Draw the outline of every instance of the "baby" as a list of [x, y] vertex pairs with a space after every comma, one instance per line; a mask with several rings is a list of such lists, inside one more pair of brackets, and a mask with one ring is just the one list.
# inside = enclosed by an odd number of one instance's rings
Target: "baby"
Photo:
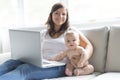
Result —
[[[61, 60], [66, 57], [67, 57], [69, 61], [66, 65], [66, 69], [65, 71], [66, 75], [70, 76], [74, 75], [76, 76], [80, 75], [89, 74], [93, 72], [94, 71], [94, 67], [90, 64], [88, 63], [90, 62], [86, 61], [86, 57], [83, 56], [83, 53], [84, 55], [86, 51], [85, 50], [83, 47], [81, 47], [79, 43], [80, 43], [79, 34], [78, 32], [71, 30], [66, 32], [64, 37], [65, 41], [65, 42], [67, 49], [66, 51], [62, 52], [58, 55], [51, 59], [49, 60], [53, 60], [57, 61]], [[84, 63], [86, 64], [83, 64]]]

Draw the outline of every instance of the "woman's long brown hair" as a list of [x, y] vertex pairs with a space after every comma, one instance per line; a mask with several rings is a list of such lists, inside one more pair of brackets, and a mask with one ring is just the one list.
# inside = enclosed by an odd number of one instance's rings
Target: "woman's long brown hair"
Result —
[[[58, 37], [65, 32], [65, 31], [69, 26], [69, 20], [68, 11], [62, 3], [57, 3], [55, 4], [54, 4], [49, 15], [48, 19], [46, 23], [48, 26], [48, 32], [52, 38], [56, 33], [59, 33], [59, 36]], [[62, 24], [60, 29], [56, 32], [55, 29], [54, 23], [52, 19], [52, 16], [53, 12], [57, 10], [58, 9], [60, 8], [65, 8], [67, 12], [67, 18], [64, 24]]]

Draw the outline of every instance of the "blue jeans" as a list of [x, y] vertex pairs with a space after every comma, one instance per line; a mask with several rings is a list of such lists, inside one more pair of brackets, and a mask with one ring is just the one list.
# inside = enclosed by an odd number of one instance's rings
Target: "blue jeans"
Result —
[[[22, 62], [20, 64], [20, 61], [14, 60], [13, 59], [11, 64], [10, 63], [10, 61], [5, 62], [8, 64], [9, 64], [9, 66], [8, 66], [7, 64], [8, 70], [8, 72], [6, 71], [0, 76], [0, 80], [39, 80], [53, 78], [61, 77], [65, 76], [65, 66], [61, 66], [48, 68], [42, 68], [35, 66], [31, 64], [27, 64]], [[18, 65], [12, 68], [12, 70], [10, 67], [10, 71], [8, 67], [12, 65]], [[0, 69], [2, 65], [6, 66], [3, 64], [0, 66]], [[4, 67], [3, 68], [2, 66], [3, 70], [5, 70]]]
[[1, 65], [0, 66], [0, 76], [6, 73], [8, 73], [8, 72], [13, 70], [18, 66], [24, 63], [18, 60], [17, 61], [15, 60], [11, 60], [13, 59], [9, 60], [5, 62]]

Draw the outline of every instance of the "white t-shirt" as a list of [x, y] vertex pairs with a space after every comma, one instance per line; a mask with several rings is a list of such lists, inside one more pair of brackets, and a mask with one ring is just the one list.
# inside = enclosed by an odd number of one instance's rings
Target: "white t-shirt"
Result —
[[[56, 55], [65, 50], [66, 50], [66, 49], [63, 33], [60, 37], [53, 39], [55, 38], [51, 38], [49, 34], [46, 32], [46, 35], [45, 33], [44, 38], [42, 42], [43, 42], [42, 51], [43, 49], [42, 53], [43, 51], [43, 58], [48, 59], [49, 59], [56, 56]], [[66, 59], [65, 59], [63, 60], [62, 61], [62, 62], [66, 62]]]

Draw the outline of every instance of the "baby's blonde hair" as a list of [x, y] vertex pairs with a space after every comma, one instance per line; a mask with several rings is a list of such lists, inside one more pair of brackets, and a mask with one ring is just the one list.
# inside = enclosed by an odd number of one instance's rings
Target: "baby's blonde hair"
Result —
[[71, 30], [66, 31], [64, 35], [64, 39], [66, 39], [66, 36], [69, 35], [73, 35], [78, 38], [79, 38], [79, 33], [76, 31], [71, 29]]

